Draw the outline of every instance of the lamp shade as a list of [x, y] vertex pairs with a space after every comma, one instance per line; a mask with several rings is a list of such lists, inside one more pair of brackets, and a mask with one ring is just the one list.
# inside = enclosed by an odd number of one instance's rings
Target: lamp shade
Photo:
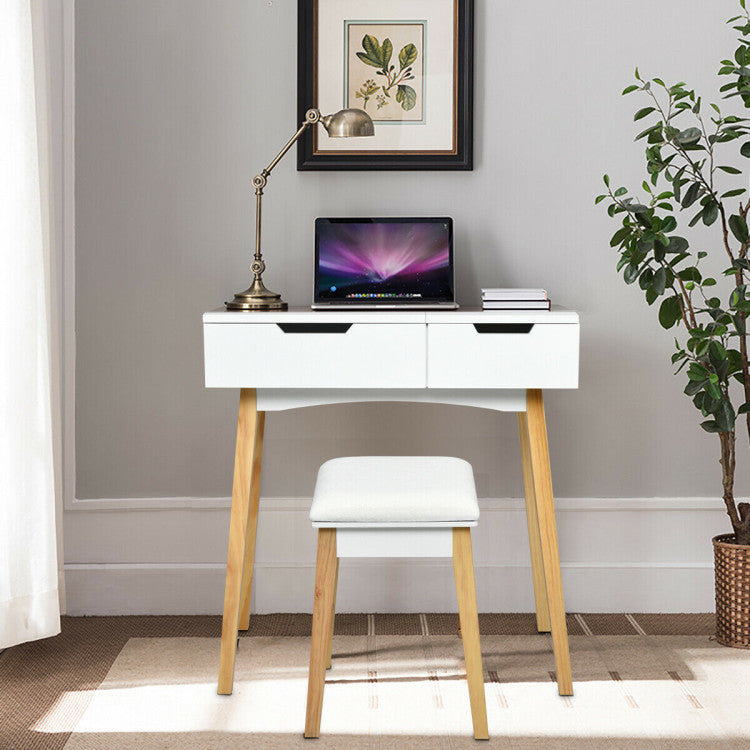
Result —
[[327, 132], [330, 137], [362, 137], [374, 135], [374, 125], [369, 115], [364, 111], [360, 109], [343, 109], [334, 114], [323, 117], [321, 121]]

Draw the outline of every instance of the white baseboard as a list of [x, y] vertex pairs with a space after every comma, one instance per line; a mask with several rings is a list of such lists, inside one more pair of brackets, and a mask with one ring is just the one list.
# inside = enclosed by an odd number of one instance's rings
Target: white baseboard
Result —
[[[218, 614], [222, 607], [229, 501], [212, 498], [180, 506], [180, 499], [156, 499], [157, 508], [147, 499], [76, 501], [90, 507], [66, 513], [66, 566], [67, 614]], [[559, 499], [557, 509], [566, 608], [572, 612], [696, 612], [713, 610], [713, 569], [710, 537], [725, 530], [727, 521], [719, 503], [712, 499], [593, 499]], [[308, 521], [309, 498], [268, 499], [261, 502], [253, 612], [311, 612], [316, 537]], [[341, 564], [338, 611], [456, 611], [451, 562], [433, 560], [344, 560]], [[533, 603], [523, 500], [516, 499], [487, 499], [480, 501], [481, 519], [473, 533], [479, 611], [532, 611]]]
[[[172, 566], [130, 564], [126, 565], [71, 565], [66, 567], [69, 615], [164, 614], [217, 614], [221, 612], [224, 582], [224, 566], [217, 564]], [[713, 569], [710, 565], [698, 566], [630, 566], [624, 564], [603, 566], [562, 566], [567, 611], [574, 612], [704, 612], [713, 610]], [[338, 612], [442, 612], [457, 611], [451, 563], [352, 560], [341, 562]], [[261, 565], [256, 568], [254, 613], [311, 612], [314, 570], [312, 565], [282, 567]], [[479, 566], [475, 569], [479, 611], [516, 612], [533, 611], [530, 567]]]

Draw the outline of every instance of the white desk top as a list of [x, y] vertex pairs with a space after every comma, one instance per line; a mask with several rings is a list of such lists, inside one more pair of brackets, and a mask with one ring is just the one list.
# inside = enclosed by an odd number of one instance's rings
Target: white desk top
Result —
[[220, 308], [205, 312], [203, 316], [203, 323], [284, 323], [321, 322], [376, 323], [444, 323], [502, 323], [579, 324], [578, 313], [554, 304], [551, 311], [537, 310], [483, 310], [479, 307], [465, 307], [458, 310], [433, 311], [421, 310], [312, 310], [307, 307], [294, 307], [286, 311], [252, 312], [230, 311]]

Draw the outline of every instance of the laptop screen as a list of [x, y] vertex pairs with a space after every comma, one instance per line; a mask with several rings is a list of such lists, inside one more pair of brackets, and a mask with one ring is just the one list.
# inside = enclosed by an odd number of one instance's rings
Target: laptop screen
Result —
[[452, 218], [382, 218], [360, 219], [318, 218], [315, 225], [316, 253], [315, 286], [315, 302], [373, 303], [452, 302], [454, 298], [453, 283], [453, 256]]

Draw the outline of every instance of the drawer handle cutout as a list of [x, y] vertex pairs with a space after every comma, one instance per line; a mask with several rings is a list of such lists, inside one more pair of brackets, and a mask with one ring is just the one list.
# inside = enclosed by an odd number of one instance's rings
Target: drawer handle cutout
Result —
[[533, 329], [534, 323], [473, 323], [474, 327], [479, 334], [527, 334]]
[[351, 327], [353, 323], [277, 323], [277, 326], [285, 333], [321, 333], [325, 334], [338, 333], [346, 333]]

